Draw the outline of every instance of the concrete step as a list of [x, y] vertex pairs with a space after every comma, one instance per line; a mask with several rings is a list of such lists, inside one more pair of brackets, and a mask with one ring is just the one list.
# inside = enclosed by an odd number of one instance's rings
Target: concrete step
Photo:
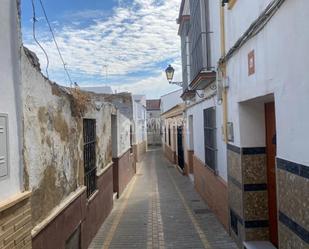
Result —
[[276, 249], [276, 248], [273, 244], [268, 241], [247, 241], [243, 243], [243, 244], [245, 248], [246, 249]]

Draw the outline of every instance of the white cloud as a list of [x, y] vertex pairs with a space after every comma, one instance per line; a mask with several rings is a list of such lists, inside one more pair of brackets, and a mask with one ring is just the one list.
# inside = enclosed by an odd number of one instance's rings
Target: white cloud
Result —
[[[133, 0], [131, 4], [126, 3], [122, 0], [119, 6], [113, 9], [113, 14], [108, 18], [100, 18], [97, 14], [91, 25], [82, 28], [75, 24], [61, 27], [57, 27], [56, 38], [65, 60], [70, 71], [89, 76], [100, 76], [105, 77], [105, 69], [102, 65], [108, 65], [109, 77], [118, 84], [116, 88], [124, 89], [135, 92], [153, 93], [153, 88], [160, 92], [171, 89], [162, 73], [162, 68], [158, 68], [159, 64], [168, 61], [176, 64], [177, 74], [180, 80], [181, 69], [179, 65], [180, 49], [180, 42], [177, 36], [177, 31], [178, 27], [176, 23], [180, 2], [179, 0], [167, 0], [163, 1], [149, 0]], [[51, 62], [50, 66], [51, 74], [63, 70], [62, 65], [54, 45], [51, 40], [46, 40], [47, 33], [43, 32], [41, 38], [42, 44], [47, 51]], [[38, 54], [43, 68], [45, 64], [45, 60], [44, 56], [37, 46], [32, 42], [25, 45]], [[139, 72], [151, 73], [151, 77], [136, 77], [132, 79], [126, 79], [126, 74]], [[75, 14], [88, 19], [92, 12], [86, 9], [84, 13], [80, 12]], [[77, 79], [81, 84], [86, 85], [85, 81], [81, 78]], [[121, 82], [114, 80], [121, 77]], [[62, 82], [67, 82], [64, 77]], [[132, 83], [132, 80], [137, 81]]]

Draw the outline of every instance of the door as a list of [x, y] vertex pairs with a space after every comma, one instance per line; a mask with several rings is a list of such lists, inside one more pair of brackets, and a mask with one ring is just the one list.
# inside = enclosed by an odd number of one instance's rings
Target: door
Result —
[[183, 137], [182, 130], [183, 130], [182, 126], [178, 126], [180, 127], [177, 127], [177, 143], [178, 159], [178, 165], [182, 168], [180, 169], [184, 169], [184, 159], [183, 142]]
[[275, 110], [275, 106], [274, 102], [265, 104], [266, 135], [266, 144], [267, 166], [267, 181], [268, 191], [269, 225], [270, 241], [278, 248], [278, 228], [277, 207], [276, 184], [276, 129]]

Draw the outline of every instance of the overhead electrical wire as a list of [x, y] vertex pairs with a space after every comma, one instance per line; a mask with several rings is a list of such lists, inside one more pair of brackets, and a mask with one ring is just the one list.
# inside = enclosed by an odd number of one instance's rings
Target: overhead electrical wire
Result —
[[57, 42], [52, 28], [50, 23], [44, 6], [42, 0], [39, 0], [40, 4], [44, 14], [44, 16], [48, 25], [50, 31], [52, 35], [53, 40], [57, 49], [58, 53], [63, 65], [63, 67], [65, 71], [70, 83], [70, 87], [72, 87], [73, 83], [73, 82], [69, 73], [68, 69], [66, 68], [66, 64], [64, 60], [60, 50]]
[[228, 52], [225, 56], [220, 59], [219, 63], [221, 64], [228, 61], [248, 40], [255, 36], [262, 30], [275, 14], [281, 6], [285, 1], [286, 0], [273, 0], [259, 16], [249, 27], [246, 31], [237, 41], [234, 45]]
[[49, 58], [47, 53], [43, 47], [39, 42], [36, 37], [36, 24], [37, 20], [36, 17], [36, 12], [35, 7], [34, 0], [31, 0], [33, 13], [33, 22], [32, 29], [33, 37], [38, 46], [40, 47], [44, 54], [46, 58], [46, 66], [45, 70], [46, 72], [46, 76], [49, 77], [48, 69], [49, 67]]

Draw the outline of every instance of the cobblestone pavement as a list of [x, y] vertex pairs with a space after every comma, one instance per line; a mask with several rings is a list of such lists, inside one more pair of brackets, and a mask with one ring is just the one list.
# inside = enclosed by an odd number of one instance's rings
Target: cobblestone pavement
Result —
[[139, 165], [138, 172], [129, 185], [119, 200], [116, 201], [112, 212], [100, 229], [90, 246], [89, 249], [128, 249], [132, 248], [137, 249], [200, 249], [205, 248], [210, 249], [232, 249], [237, 248], [216, 218], [199, 196], [195, 191], [193, 186], [188, 177], [182, 176], [176, 168], [165, 159], [161, 149], [151, 148], [147, 153], [143, 161]]

